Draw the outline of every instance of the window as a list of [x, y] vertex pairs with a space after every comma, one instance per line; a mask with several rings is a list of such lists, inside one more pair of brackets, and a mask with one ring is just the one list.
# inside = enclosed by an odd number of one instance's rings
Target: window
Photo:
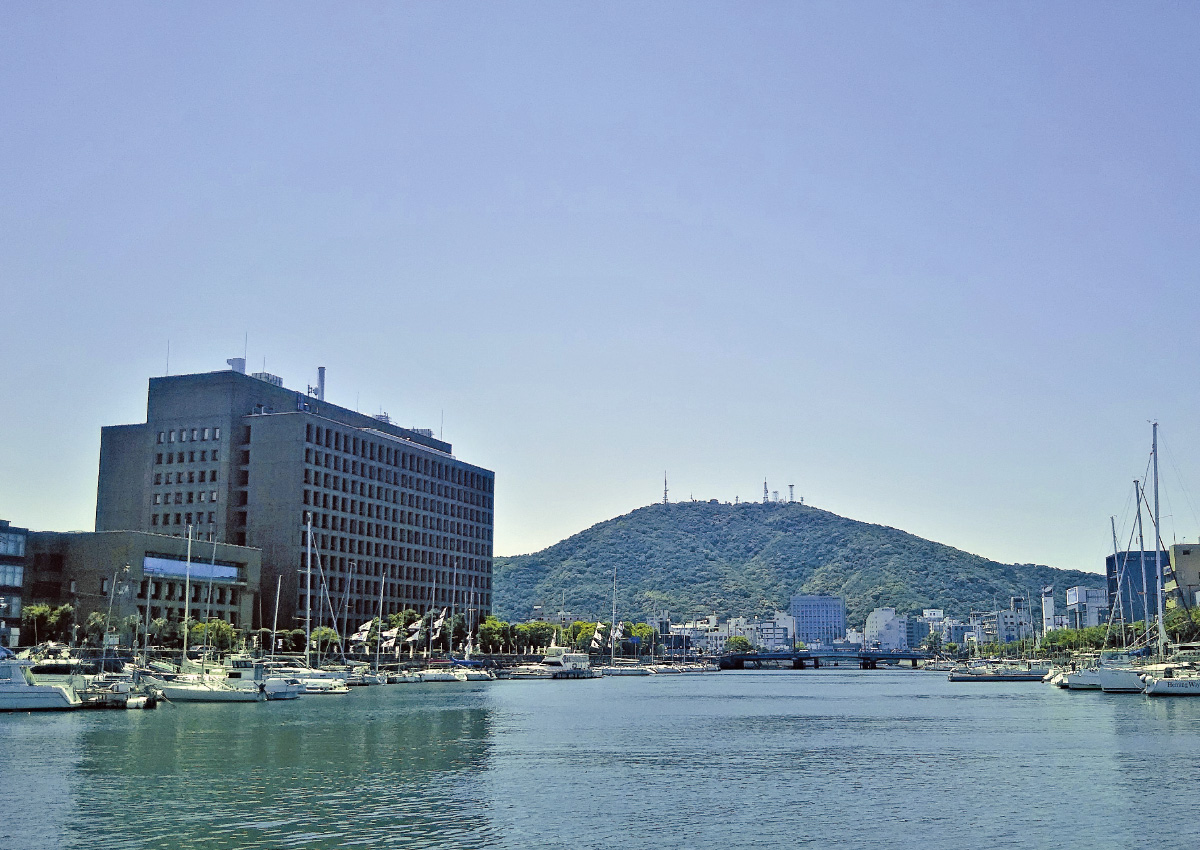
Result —
[[221, 428], [217, 427], [213, 429], [213, 440], [220, 440], [220, 429]]
[[187, 483], [195, 483], [195, 473], [190, 471], [187, 474]]
[[161, 503], [161, 495], [156, 493], [153, 497], [153, 504], [157, 505]]
[[154, 514], [151, 521], [153, 526], [157, 526], [159, 523], [159, 516], [156, 514]]
[[174, 495], [174, 504], [182, 504], [183, 496], [182, 492], [176, 492]]
[[185, 462], [184, 461], [184, 456], [183, 452], [177, 452], [176, 462], [181, 463]]
[[193, 442], [197, 440], [198, 429], [194, 428], [191, 429], [190, 438]]
[[207, 441], [209, 438], [209, 433], [210, 429], [206, 427], [201, 429], [201, 435], [200, 439], [203, 441]]
[[188, 453], [188, 461], [191, 462], [195, 462], [196, 457], [195, 456], [196, 453], [193, 451]]
[[179, 440], [182, 444], [182, 442], [186, 442], [188, 438], [188, 434], [187, 429], [180, 429], [179, 434]]
[[210, 501], [215, 503], [216, 501], [217, 503], [217, 490], [216, 492], [215, 490], [210, 492]]
[[199, 493], [199, 497], [198, 501], [203, 503], [206, 499], [206, 493], [202, 491], [202, 492]]
[[155, 464], [160, 466], [163, 462], [163, 456], [161, 453], [157, 453], [155, 457]]
[[168, 432], [168, 443], [174, 443], [175, 441], [176, 431], [172, 430]]
[[107, 593], [109, 589], [109, 580], [105, 577], [101, 582], [101, 593]]
[[159, 486], [162, 482], [162, 474], [157, 472], [154, 476], [154, 484]]
[[157, 432], [157, 443], [162, 445], [165, 441], [165, 432]]
[[216, 450], [212, 450], [210, 460], [216, 463], [218, 460], [218, 453]]
[[192, 490], [187, 493], [187, 503], [190, 504], [194, 503], [195, 499], [195, 494]]
[[202, 462], [206, 462], [207, 460], [207, 451], [201, 451], [200, 456], [200, 461]]
[[211, 523], [215, 522], [215, 512], [209, 512], [208, 515], [207, 520], [210, 524]]
[[198, 479], [199, 483], [204, 483], [206, 478], [206, 470], [200, 470]]
[[186, 519], [186, 523], [190, 526], [193, 522], [193, 513], [188, 513], [185, 515]]

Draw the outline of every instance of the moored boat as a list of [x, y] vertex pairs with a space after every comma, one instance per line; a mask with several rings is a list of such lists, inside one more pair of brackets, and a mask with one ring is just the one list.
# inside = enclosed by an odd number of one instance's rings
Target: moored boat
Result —
[[13, 659], [0, 660], [0, 711], [69, 710], [78, 708], [83, 704], [72, 684], [37, 684], [29, 672], [30, 663]]

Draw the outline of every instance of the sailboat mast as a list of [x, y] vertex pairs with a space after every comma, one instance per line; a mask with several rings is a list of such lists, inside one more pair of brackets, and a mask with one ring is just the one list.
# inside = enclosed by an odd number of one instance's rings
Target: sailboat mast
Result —
[[274, 655], [276, 644], [276, 637], [281, 586], [282, 575], [277, 577], [277, 589], [271, 638], [271, 645], [270, 654]]
[[[188, 626], [188, 620], [190, 616], [190, 569], [192, 545], [192, 525], [187, 525], [187, 549], [185, 573], [185, 602], [183, 622], [183, 660], [186, 660], [187, 648]], [[183, 668], [183, 664], [181, 664], [181, 673]]]
[[613, 587], [612, 610], [612, 626], [610, 634], [610, 663], [615, 665], [615, 657], [617, 626], [617, 604], [616, 600], [617, 586], [617, 569], [614, 564], [613, 571]]
[[311, 512], [306, 512], [307, 535], [306, 540], [306, 570], [307, 574], [305, 624], [305, 633], [306, 637], [305, 646], [305, 666], [310, 668], [311, 618], [312, 570], [312, 517]]
[[1160, 643], [1165, 650], [1168, 639], [1165, 628], [1162, 540], [1160, 522], [1158, 456], [1158, 442], [1157, 438], [1158, 422], [1153, 422], [1153, 436], [1152, 455], [1153, 459], [1154, 527], [1156, 548], [1155, 553], [1157, 593], [1158, 623], [1158, 631]]
[[[1116, 585], [1116, 596], [1115, 605], [1119, 607], [1122, 632], [1122, 647], [1125, 647], [1125, 634], [1126, 616], [1123, 597], [1121, 592], [1121, 588], [1125, 573], [1124, 564], [1119, 561], [1119, 547], [1115, 527], [1115, 516], [1110, 516], [1114, 554], [1114, 564], [1113, 568], [1117, 578]], [[1109, 625], [1111, 630], [1112, 616], [1112, 610], [1110, 606], [1110, 618]]]
[[382, 642], [383, 624], [384, 592], [384, 576], [381, 571], [380, 580], [379, 609], [377, 635], [377, 640], [375, 658], [375, 672], [378, 673], [380, 660], [380, 651]]
[[1148, 630], [1150, 621], [1149, 602], [1148, 594], [1149, 590], [1145, 554], [1142, 514], [1142, 497], [1140, 485], [1140, 480], [1134, 480], [1135, 500], [1137, 507], [1137, 519], [1139, 550], [1142, 584], [1143, 609], [1144, 613], [1144, 628]]

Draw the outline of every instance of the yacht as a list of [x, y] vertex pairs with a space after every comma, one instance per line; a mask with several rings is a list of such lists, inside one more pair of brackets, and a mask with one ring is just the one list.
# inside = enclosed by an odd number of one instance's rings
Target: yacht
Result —
[[0, 711], [63, 710], [78, 709], [82, 703], [72, 684], [37, 684], [29, 671], [30, 663], [9, 658], [0, 661]]
[[1200, 671], [1189, 665], [1182, 667], [1166, 665], [1158, 675], [1146, 674], [1143, 678], [1145, 688], [1144, 693], [1150, 696], [1200, 696]]

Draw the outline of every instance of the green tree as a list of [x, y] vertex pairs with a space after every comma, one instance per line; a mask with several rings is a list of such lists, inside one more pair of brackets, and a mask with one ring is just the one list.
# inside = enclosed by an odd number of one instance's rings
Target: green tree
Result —
[[316, 650], [319, 655], [323, 655], [331, 651], [333, 647], [339, 643], [340, 638], [336, 630], [327, 626], [321, 626], [311, 630], [310, 643], [310, 647]]
[[50, 639], [51, 609], [49, 605], [44, 603], [37, 603], [24, 606], [21, 613], [22, 619], [22, 631], [26, 633], [35, 645]]
[[724, 645], [724, 652], [730, 654], [742, 654], [752, 652], [753, 646], [749, 639], [741, 635], [735, 635], [727, 639]]
[[487, 652], [500, 652], [510, 645], [512, 634], [512, 628], [509, 623], [489, 615], [480, 626], [479, 633], [479, 643], [482, 649]]

